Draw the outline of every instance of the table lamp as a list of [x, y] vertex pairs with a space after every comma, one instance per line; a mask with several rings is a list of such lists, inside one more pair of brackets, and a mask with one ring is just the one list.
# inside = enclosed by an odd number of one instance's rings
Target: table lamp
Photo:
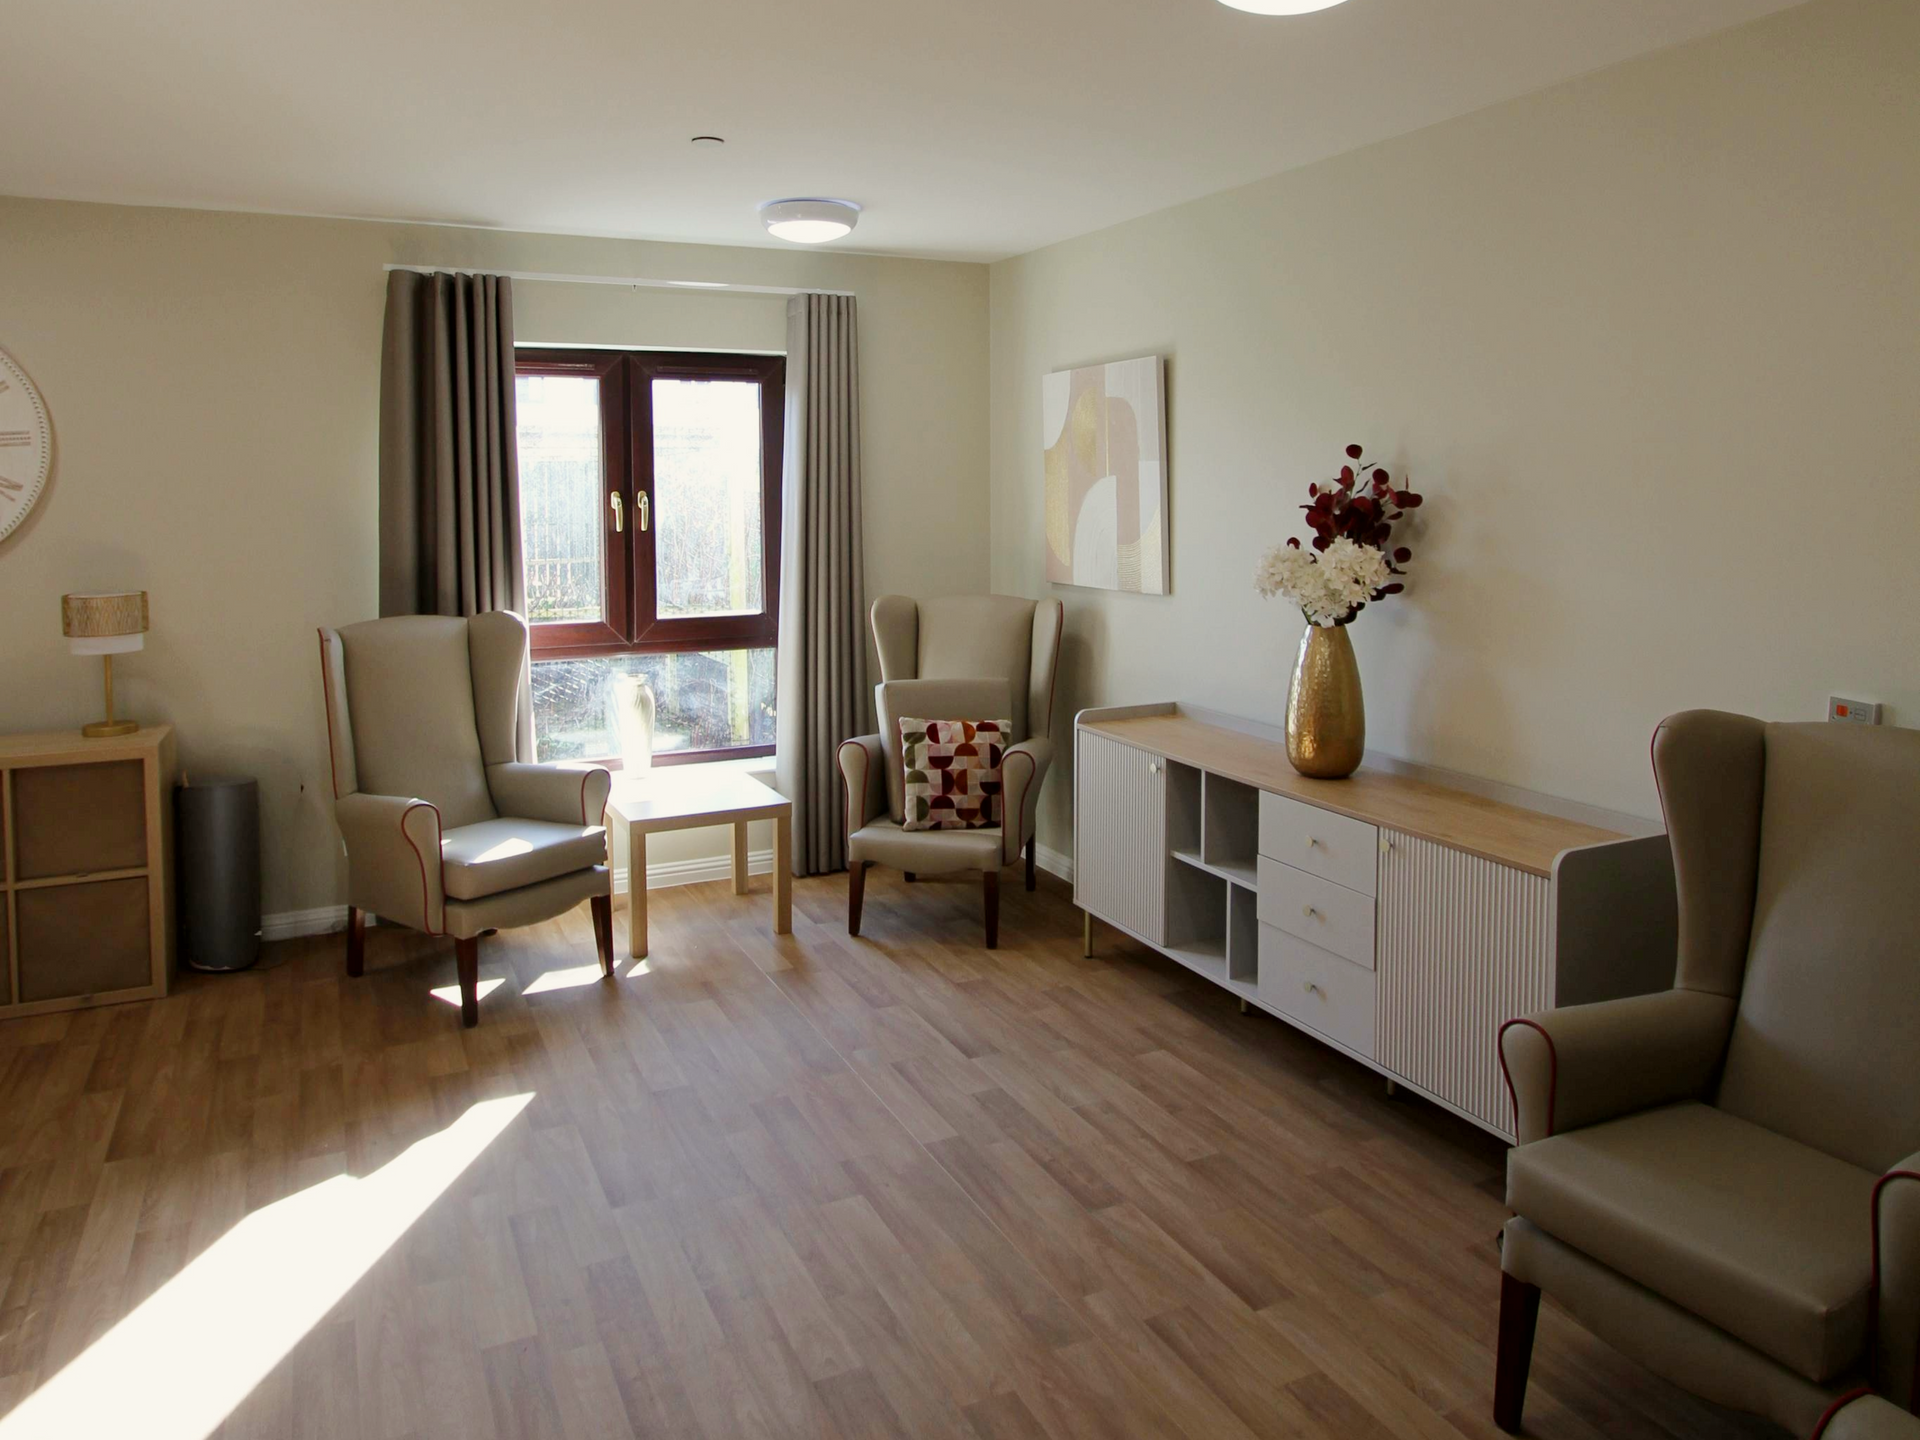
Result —
[[128, 735], [140, 728], [135, 720], [115, 720], [113, 706], [113, 655], [143, 649], [143, 637], [148, 628], [148, 598], [145, 591], [128, 593], [68, 594], [62, 596], [62, 624], [73, 654], [103, 656], [106, 718], [83, 726], [81, 734], [92, 739]]

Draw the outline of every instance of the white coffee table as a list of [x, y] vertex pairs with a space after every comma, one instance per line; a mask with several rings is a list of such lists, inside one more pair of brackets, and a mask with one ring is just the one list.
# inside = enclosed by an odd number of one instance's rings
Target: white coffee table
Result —
[[774, 821], [773, 888], [774, 934], [791, 933], [791, 801], [752, 777], [735, 770], [694, 766], [661, 768], [651, 771], [640, 787], [625, 796], [616, 795], [606, 807], [611, 824], [624, 826], [628, 843], [630, 957], [643, 959], [648, 953], [646, 869], [646, 836], [651, 833], [731, 824], [733, 893], [748, 893], [748, 824], [757, 819]]

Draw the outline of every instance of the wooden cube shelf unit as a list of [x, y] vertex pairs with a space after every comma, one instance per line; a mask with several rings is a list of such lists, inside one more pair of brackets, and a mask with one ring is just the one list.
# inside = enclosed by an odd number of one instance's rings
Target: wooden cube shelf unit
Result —
[[0, 736], [0, 1019], [164, 996], [175, 969], [170, 858], [174, 735], [164, 724], [115, 738], [87, 739], [74, 732]]

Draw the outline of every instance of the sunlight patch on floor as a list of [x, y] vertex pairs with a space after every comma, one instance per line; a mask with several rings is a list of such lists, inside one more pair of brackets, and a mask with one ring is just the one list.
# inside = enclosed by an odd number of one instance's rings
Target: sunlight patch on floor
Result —
[[528, 1093], [477, 1103], [447, 1129], [419, 1141], [368, 1177], [337, 1176], [248, 1215], [0, 1421], [0, 1440], [73, 1440], [77, 1437], [138, 1436], [145, 1440], [204, 1440], [525, 1108], [533, 1096]]
[[[458, 984], [451, 986], [436, 987], [429, 992], [433, 997], [458, 1008], [463, 1001]], [[505, 983], [503, 978], [495, 977], [477, 981], [476, 989], [477, 998], [483, 999]]]
[[528, 984], [522, 993], [529, 997], [551, 991], [588, 985], [601, 981], [604, 973], [600, 965], [596, 962], [582, 966], [545, 972]]

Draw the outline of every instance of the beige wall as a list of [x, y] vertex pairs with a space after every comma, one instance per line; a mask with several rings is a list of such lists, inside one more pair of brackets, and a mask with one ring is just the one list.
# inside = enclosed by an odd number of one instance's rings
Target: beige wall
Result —
[[[1278, 722], [1300, 617], [1255, 595], [1249, 576], [1262, 549], [1299, 529], [1298, 503], [1354, 439], [1411, 473], [1429, 501], [1409, 595], [1368, 611], [1354, 627], [1376, 749], [1639, 815], [1658, 814], [1646, 751], [1656, 721], [1681, 707], [1719, 707], [1781, 719], [1819, 719], [1830, 691], [1889, 701], [1900, 724], [1920, 723], [1920, 110], [1920, 7], [1909, 0], [1821, 0], [1762, 22], [1364, 150], [998, 264], [992, 268], [993, 581], [997, 590], [1045, 594], [1039, 384], [1048, 370], [1155, 352], [1168, 356], [1173, 596], [1164, 600], [1062, 588], [1069, 620], [1062, 685], [1065, 707], [1178, 698]], [[1069, 786], [1049, 786], [1042, 843], [1069, 848]]]
[[[333, 906], [344, 893], [328, 801], [313, 630], [375, 613], [377, 398], [385, 262], [847, 289], [860, 296], [869, 586], [923, 594], [981, 587], [987, 578], [986, 525], [945, 524], [930, 547], [923, 512], [983, 487], [986, 467], [986, 276], [984, 267], [811, 252], [682, 246], [456, 229], [0, 199], [0, 341], [43, 391], [57, 435], [54, 477], [30, 520], [0, 547], [0, 730], [62, 728], [90, 717], [98, 704], [98, 663], [71, 658], [59, 633], [57, 596], [67, 590], [146, 587], [153, 599], [148, 649], [117, 667], [121, 697], [132, 714], [177, 723], [187, 768], [246, 772], [262, 779], [268, 913]], [[776, 297], [525, 283], [518, 292], [519, 337], [535, 341], [783, 350], [785, 301]]]

